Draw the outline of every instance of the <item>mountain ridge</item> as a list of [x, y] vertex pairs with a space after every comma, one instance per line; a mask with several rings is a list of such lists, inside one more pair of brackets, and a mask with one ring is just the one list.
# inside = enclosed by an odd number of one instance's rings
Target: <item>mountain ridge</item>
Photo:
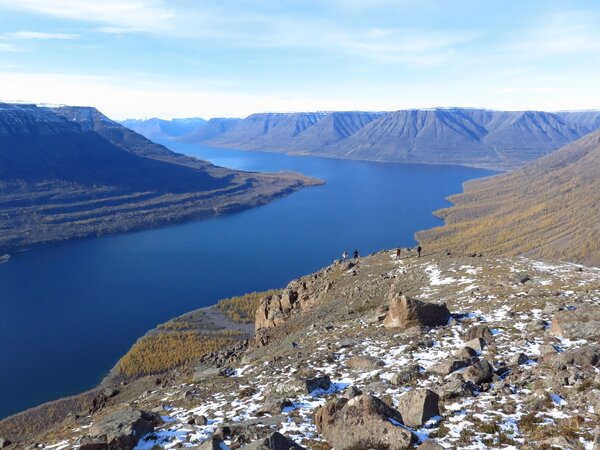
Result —
[[227, 129], [203, 134], [203, 125], [190, 134], [179, 137], [182, 141], [227, 148], [284, 152], [297, 154], [391, 162], [446, 164], [456, 164], [501, 170], [511, 170], [547, 154], [600, 127], [600, 111], [563, 112], [525, 111], [504, 111], [474, 108], [429, 108], [381, 112], [343, 111], [287, 113], [257, 113], [230, 123]]

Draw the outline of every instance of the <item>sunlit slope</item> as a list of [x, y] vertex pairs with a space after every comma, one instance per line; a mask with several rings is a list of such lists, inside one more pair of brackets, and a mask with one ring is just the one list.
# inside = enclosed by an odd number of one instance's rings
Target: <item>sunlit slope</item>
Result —
[[417, 237], [426, 249], [509, 255], [521, 254], [600, 265], [600, 132], [594, 132], [566, 146], [554, 153], [532, 163], [517, 171], [467, 183], [464, 193], [449, 198], [455, 205], [436, 213], [445, 220], [447, 225], [418, 233]]

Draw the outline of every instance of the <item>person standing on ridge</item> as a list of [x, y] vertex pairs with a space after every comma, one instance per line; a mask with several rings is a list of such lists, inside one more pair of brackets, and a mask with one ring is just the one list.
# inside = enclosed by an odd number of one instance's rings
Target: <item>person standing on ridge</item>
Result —
[[422, 247], [419, 245], [417, 248], [418, 257], [420, 258], [421, 257]]
[[397, 248], [396, 253], [396, 258], [399, 259], [401, 255], [401, 248]]
[[347, 251], [344, 251], [342, 255], [342, 261], [343, 261], [347, 260], [349, 255]]
[[354, 259], [358, 259], [359, 255], [358, 250], [355, 249], [354, 254]]

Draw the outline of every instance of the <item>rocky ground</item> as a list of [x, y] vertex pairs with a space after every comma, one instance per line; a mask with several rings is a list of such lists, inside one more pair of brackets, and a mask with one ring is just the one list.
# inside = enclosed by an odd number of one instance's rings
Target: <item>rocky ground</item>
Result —
[[102, 394], [111, 400], [91, 413], [73, 414], [57, 427], [7, 448], [78, 449], [171, 449], [176, 448], [227, 449], [366, 449], [441, 448], [598, 449], [600, 418], [600, 269], [565, 263], [548, 263], [519, 258], [494, 258], [432, 254], [420, 258], [405, 249], [400, 256], [388, 251], [351, 261], [337, 263], [321, 271], [291, 282], [283, 294], [264, 298], [257, 313], [255, 341], [222, 354], [213, 354], [191, 367], [183, 367], [156, 380], [135, 396], [120, 388]]

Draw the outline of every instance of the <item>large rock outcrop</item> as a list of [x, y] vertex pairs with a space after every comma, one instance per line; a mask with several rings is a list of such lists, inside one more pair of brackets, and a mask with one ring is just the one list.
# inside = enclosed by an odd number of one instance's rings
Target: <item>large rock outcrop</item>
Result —
[[396, 292], [392, 289], [388, 295], [390, 307], [389, 311], [384, 320], [384, 326], [387, 328], [400, 328], [405, 329], [420, 326], [439, 326], [447, 324], [451, 316], [446, 304], [438, 304], [425, 302], [411, 298]]
[[337, 450], [352, 449], [384, 448], [392, 450], [401, 450], [409, 448], [416, 442], [417, 438], [412, 432], [402, 426], [402, 417], [399, 412], [393, 409], [377, 398], [370, 395], [363, 394], [351, 399], [339, 398], [333, 399], [317, 410], [315, 414], [315, 422], [318, 430], [326, 441]]
[[560, 311], [555, 314], [552, 321], [551, 332], [556, 335], [571, 339], [598, 339], [600, 336], [600, 306], [583, 306], [574, 310], [570, 310]]
[[156, 426], [163, 422], [159, 415], [152, 412], [140, 410], [122, 410], [114, 413], [101, 419], [90, 427], [89, 431], [89, 435], [97, 441], [101, 440], [107, 444], [107, 450], [132, 450], [137, 444], [142, 436], [153, 431]]

